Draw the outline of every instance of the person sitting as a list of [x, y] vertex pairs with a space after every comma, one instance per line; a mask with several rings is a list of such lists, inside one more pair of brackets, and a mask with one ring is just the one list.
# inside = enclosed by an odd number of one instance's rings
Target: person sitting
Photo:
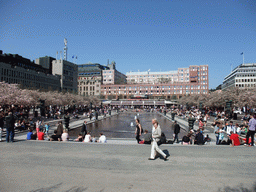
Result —
[[104, 133], [100, 133], [100, 136], [98, 141], [96, 142], [102, 143], [106, 143], [107, 141], [106, 140], [106, 136], [102, 134]]
[[236, 132], [238, 135], [241, 135], [241, 128], [237, 122], [235, 126]]
[[187, 135], [183, 136], [182, 140], [182, 144], [185, 145], [189, 145], [190, 143], [190, 139], [191, 133], [190, 133]]
[[36, 131], [32, 131], [34, 132], [31, 136], [31, 140], [36, 140], [37, 138], [37, 132]]
[[25, 130], [26, 128], [25, 127], [26, 123], [25, 125], [25, 120], [23, 120], [22, 122], [21, 120], [20, 127], [21, 125], [21, 130]]
[[67, 129], [64, 129], [62, 134], [61, 137], [62, 141], [65, 142], [69, 140], [69, 137]]
[[15, 125], [15, 129], [18, 129], [16, 130], [21, 131], [22, 130], [20, 120], [18, 121], [16, 121]]
[[83, 135], [81, 133], [79, 134], [77, 139], [75, 139], [75, 141], [80, 142], [84, 141], [83, 140]]
[[195, 144], [199, 145], [203, 145], [204, 143], [204, 137], [202, 131], [203, 130], [198, 130], [195, 138]]
[[31, 131], [31, 128], [27, 134], [27, 140], [31, 140], [31, 136], [33, 135], [32, 129]]
[[241, 133], [239, 134], [246, 135], [248, 131], [248, 125], [243, 125], [242, 130], [241, 128]]
[[91, 136], [89, 132], [86, 133], [88, 134], [86, 134], [83, 142], [91, 142]]
[[97, 142], [96, 137], [94, 136], [92, 136], [91, 142]]
[[228, 136], [231, 141], [230, 146], [232, 147], [241, 145], [240, 144], [240, 139], [239, 141], [240, 137], [240, 136], [232, 131], [230, 132], [231, 134], [232, 135]]
[[152, 138], [152, 134], [148, 133], [148, 130], [145, 130], [144, 133], [144, 139], [138, 143], [142, 144], [151, 144]]
[[51, 136], [50, 141], [61, 141], [60, 135], [57, 135], [57, 130], [54, 130], [54, 134]]
[[211, 141], [211, 140], [208, 134], [207, 135], [204, 139], [204, 143], [206, 144]]
[[249, 115], [246, 113], [245, 114], [242, 119], [244, 121], [249, 121], [250, 119]]
[[44, 140], [44, 134], [41, 129], [40, 131], [39, 129], [38, 135], [37, 133], [38, 140]]

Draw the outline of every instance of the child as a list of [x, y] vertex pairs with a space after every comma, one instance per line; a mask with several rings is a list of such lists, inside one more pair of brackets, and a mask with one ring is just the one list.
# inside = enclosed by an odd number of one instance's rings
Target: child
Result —
[[47, 124], [46, 122], [45, 127], [45, 132], [48, 137], [49, 127], [50, 127], [48, 122]]

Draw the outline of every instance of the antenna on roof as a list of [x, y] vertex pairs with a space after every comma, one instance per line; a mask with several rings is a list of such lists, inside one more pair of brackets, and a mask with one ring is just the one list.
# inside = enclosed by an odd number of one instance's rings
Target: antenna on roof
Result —
[[64, 51], [64, 60], [67, 60], [67, 48], [68, 50], [67, 45], [67, 40], [68, 39], [64, 38], [64, 46], [65, 44]]

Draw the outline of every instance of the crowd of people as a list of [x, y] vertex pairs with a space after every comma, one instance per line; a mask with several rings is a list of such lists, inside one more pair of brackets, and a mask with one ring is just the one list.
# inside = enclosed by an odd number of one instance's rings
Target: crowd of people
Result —
[[[207, 126], [213, 126], [217, 145], [228, 145], [235, 146], [239, 145], [254, 146], [255, 134], [255, 115], [245, 114], [240, 122], [233, 123], [233, 122], [228, 115], [223, 112], [214, 112], [215, 119], [213, 123], [209, 125], [210, 114], [213, 112], [209, 111], [203, 114], [197, 109], [192, 110], [176, 109], [168, 109], [164, 108], [156, 109], [151, 108], [150, 112], [157, 110], [161, 112], [165, 115], [169, 112], [173, 115], [174, 113], [182, 119], [187, 119], [188, 123], [188, 132], [179, 140], [179, 135], [181, 128], [178, 122], [174, 121], [171, 128], [173, 131], [173, 139], [167, 140], [163, 131], [157, 145], [165, 143], [180, 143], [184, 145], [195, 144], [201, 145], [206, 144], [212, 140], [209, 136], [204, 134], [204, 131]], [[31, 118], [29, 118], [29, 108], [21, 106], [17, 107], [11, 106], [7, 108], [0, 107], [0, 139], [2, 138], [1, 133], [5, 124], [6, 128], [6, 141], [9, 142], [9, 141], [13, 142], [14, 134], [14, 130], [22, 131], [23, 130], [29, 130], [27, 139], [35, 139], [42, 140], [44, 139], [52, 141], [69, 141], [70, 139], [68, 134], [69, 128], [70, 117], [78, 118], [76, 115], [79, 109], [76, 109], [70, 113], [64, 113], [63, 108], [53, 107], [47, 107], [46, 118], [52, 118], [56, 119], [63, 118], [65, 127], [63, 126], [62, 121], [59, 121], [57, 128], [53, 135], [49, 135], [49, 131], [50, 127], [49, 123]], [[147, 130], [143, 130], [142, 126], [139, 119], [136, 119], [136, 124], [135, 135], [137, 143], [142, 144], [152, 144], [153, 139], [152, 134]], [[90, 133], [86, 131], [86, 123], [84, 123], [81, 132], [74, 141], [81, 142], [106, 142], [106, 137], [101, 133], [98, 139]], [[101, 109], [83, 112], [83, 115], [89, 117], [90, 120], [97, 120], [100, 115], [106, 116], [104, 115], [111, 113], [110, 108], [105, 107]], [[196, 121], [198, 124], [198, 130], [193, 129]]]
[[[95, 136], [91, 136], [90, 132], [87, 132], [87, 130], [86, 126], [87, 122], [85, 120], [82, 126], [81, 131], [76, 139], [73, 139], [75, 140], [69, 138], [68, 130], [68, 126], [66, 127], [64, 127], [62, 121], [59, 121], [57, 127], [57, 128], [52, 135], [49, 135], [49, 125], [47, 122], [44, 126], [43, 124], [39, 119], [36, 123], [36, 128], [35, 130], [31, 129], [29, 129], [29, 132], [27, 134], [27, 140], [39, 140], [58, 141], [67, 142], [67, 141], [86, 142], [84, 143], [92, 142], [105, 143], [107, 142], [106, 137], [103, 133], [100, 133], [98, 140], [97, 140]], [[46, 135], [46, 139], [45, 137]]]
[[[228, 115], [225, 115], [225, 112], [215, 112], [214, 122], [209, 122], [210, 118], [211, 110], [204, 114], [198, 110], [183, 110], [177, 109], [169, 111], [172, 117], [174, 113], [182, 119], [187, 120], [188, 124], [187, 131], [180, 141], [178, 137], [181, 128], [177, 121], [173, 121], [171, 129], [173, 130], [173, 139], [167, 140], [163, 132], [161, 138], [158, 144], [168, 143], [169, 144], [174, 144], [179, 143], [185, 145], [195, 145], [193, 144], [202, 145], [207, 144], [213, 140], [213, 138], [210, 138], [209, 134], [205, 134], [205, 127], [211, 128], [206, 131], [214, 129], [214, 133], [216, 137], [216, 145], [230, 145], [231, 147], [241, 145], [254, 146], [256, 124], [256, 117], [254, 113], [251, 113], [251, 115], [245, 114], [242, 119], [234, 123]], [[146, 129], [142, 135], [143, 130], [141, 125], [138, 119], [136, 121], [136, 128], [135, 133], [137, 142], [141, 144], [149, 144], [152, 142], [152, 138]], [[197, 122], [198, 127], [195, 131], [195, 122]], [[141, 135], [144, 139], [142, 140], [140, 139]]]
[[[242, 122], [241, 124], [235, 123], [234, 125], [233, 121], [228, 121], [224, 119], [220, 119], [222, 118], [220, 116], [216, 118], [214, 124], [213, 122], [215, 137], [216, 135], [216, 143], [217, 145], [224, 144], [235, 146], [243, 144], [247, 146], [254, 146], [255, 135], [256, 119], [255, 120], [256, 116], [255, 114], [245, 114], [243, 118], [242, 117]], [[223, 139], [226, 133], [227, 139], [228, 140]]]

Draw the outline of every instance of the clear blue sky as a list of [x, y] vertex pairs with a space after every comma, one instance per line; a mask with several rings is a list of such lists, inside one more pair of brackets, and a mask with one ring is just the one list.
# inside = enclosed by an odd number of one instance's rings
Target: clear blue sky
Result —
[[46, 55], [56, 57], [56, 52], [64, 49], [64, 37], [68, 39], [68, 60], [72, 62], [72, 55], [77, 55], [77, 64], [83, 64], [88, 62], [106, 64], [108, 59], [117, 63], [117, 69], [124, 73], [131, 71], [144, 71], [149, 69], [156, 71], [175, 70], [179, 67], [187, 67], [191, 65], [209, 64], [210, 88], [214, 88], [220, 84], [231, 69], [231, 63], [235, 67], [244, 62], [241, 53], [244, 52], [245, 63], [256, 63], [256, 4], [255, 0], [68, 0], [4, 0], [0, 0], [0, 49], [7, 53], [15, 53], [32, 60]]

